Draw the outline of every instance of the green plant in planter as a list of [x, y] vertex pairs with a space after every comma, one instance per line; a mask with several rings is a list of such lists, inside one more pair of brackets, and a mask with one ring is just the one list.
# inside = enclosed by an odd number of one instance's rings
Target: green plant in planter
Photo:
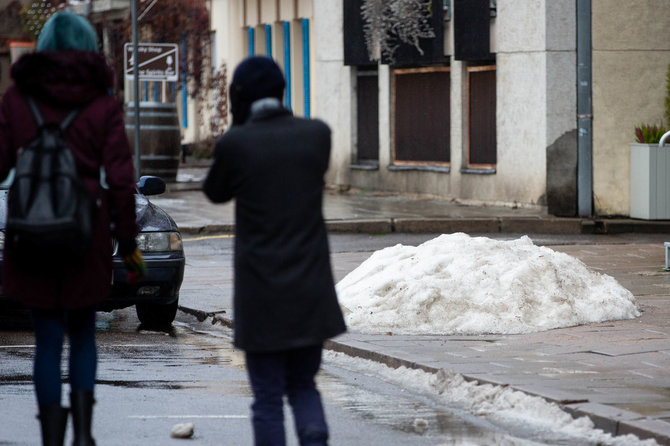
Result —
[[636, 142], [646, 144], [658, 144], [663, 134], [667, 132], [667, 130], [662, 123], [658, 125], [641, 124], [635, 127], [635, 132]]
[[[664, 127], [663, 121], [658, 125], [641, 124], [635, 127], [635, 142], [645, 144], [658, 144], [663, 134], [667, 132], [668, 128]], [[664, 111], [666, 122], [670, 123], [670, 65], [669, 63], [666, 78], [666, 96], [664, 101], [665, 109]]]

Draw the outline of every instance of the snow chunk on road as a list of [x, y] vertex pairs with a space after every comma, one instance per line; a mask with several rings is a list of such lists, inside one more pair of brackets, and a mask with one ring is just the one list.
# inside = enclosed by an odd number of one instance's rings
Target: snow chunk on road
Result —
[[376, 252], [337, 284], [338, 296], [349, 326], [353, 329], [364, 332], [392, 332], [396, 334], [430, 333], [435, 334], [520, 334], [611, 320], [631, 319], [641, 315], [633, 295], [610, 276], [591, 271], [579, 260], [546, 247], [538, 247], [526, 236], [508, 242], [457, 233], [439, 236], [416, 247], [399, 244]]

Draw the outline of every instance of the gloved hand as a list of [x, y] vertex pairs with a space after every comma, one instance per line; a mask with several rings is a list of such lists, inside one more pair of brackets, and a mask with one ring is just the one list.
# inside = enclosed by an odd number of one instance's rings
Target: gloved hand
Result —
[[140, 251], [137, 248], [129, 254], [122, 256], [123, 261], [126, 268], [128, 272], [128, 283], [136, 283], [142, 280], [146, 277], [146, 264]]

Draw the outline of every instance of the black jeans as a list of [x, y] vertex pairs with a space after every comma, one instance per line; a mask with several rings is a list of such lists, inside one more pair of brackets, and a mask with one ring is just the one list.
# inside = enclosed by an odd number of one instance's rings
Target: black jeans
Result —
[[328, 431], [320, 395], [315, 385], [314, 378], [320, 367], [322, 350], [322, 345], [269, 353], [245, 353], [249, 377], [255, 400], [252, 405], [255, 446], [285, 446], [285, 437], [283, 407], [283, 396], [287, 395], [292, 409], [301, 446], [327, 446]]

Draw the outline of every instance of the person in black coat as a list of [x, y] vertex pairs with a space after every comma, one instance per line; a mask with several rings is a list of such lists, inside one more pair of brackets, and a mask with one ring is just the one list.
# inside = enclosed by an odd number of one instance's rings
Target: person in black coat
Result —
[[322, 214], [324, 175], [328, 167], [330, 151], [330, 129], [322, 121], [297, 118], [281, 105], [285, 82], [279, 67], [269, 58], [256, 56], [246, 59], [235, 70], [230, 91], [233, 125], [216, 143], [214, 162], [204, 184], [204, 193], [215, 203], [236, 199], [235, 273], [234, 298], [234, 345], [245, 351], [248, 372], [254, 396], [252, 407], [255, 445], [285, 445], [282, 395], [287, 394], [293, 411], [301, 445], [327, 445], [328, 431], [319, 394], [313, 380], [320, 366], [323, 341], [346, 331], [345, 323], [338, 303], [331, 269], [326, 229]]

